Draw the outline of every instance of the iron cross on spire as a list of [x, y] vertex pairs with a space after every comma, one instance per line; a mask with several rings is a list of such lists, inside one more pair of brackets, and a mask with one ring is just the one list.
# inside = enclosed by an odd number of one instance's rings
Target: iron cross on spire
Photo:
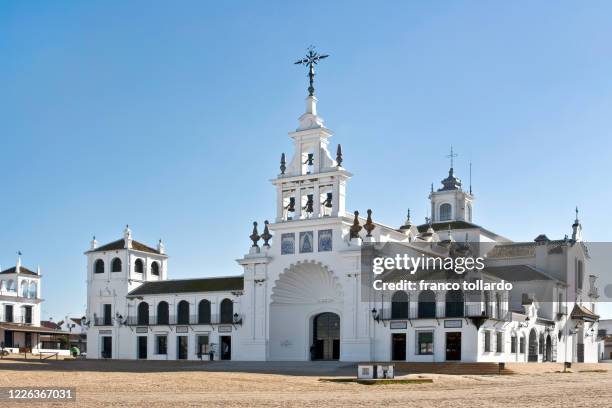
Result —
[[451, 170], [454, 166], [453, 165], [454, 161], [453, 163], [454, 158], [458, 156], [457, 154], [453, 152], [453, 147], [451, 144], [450, 153], [450, 154], [445, 157], [450, 158], [450, 164]]
[[318, 64], [319, 61], [328, 57], [330, 55], [321, 55], [316, 52], [314, 46], [310, 46], [307, 50], [308, 51], [305, 57], [295, 62], [294, 64], [299, 65], [307, 65], [309, 68], [309, 86], [308, 90], [309, 92], [309, 96], [314, 96], [314, 78], [315, 74], [314, 70], [314, 66]]

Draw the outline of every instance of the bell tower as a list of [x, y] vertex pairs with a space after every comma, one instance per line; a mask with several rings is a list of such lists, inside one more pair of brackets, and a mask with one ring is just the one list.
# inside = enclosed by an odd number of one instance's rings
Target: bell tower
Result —
[[448, 176], [441, 181], [442, 187], [435, 191], [432, 184], [430, 195], [432, 222], [435, 223], [461, 221], [472, 222], [474, 195], [473, 197], [470, 180], [469, 192], [463, 191], [461, 180], [455, 176], [453, 167], [455, 154], [451, 145], [450, 156], [450, 167]]
[[281, 156], [280, 173], [272, 182], [277, 188], [277, 209], [276, 222], [280, 222], [323, 217], [335, 217], [345, 215], [345, 196], [346, 182], [352, 175], [342, 167], [343, 156], [341, 146], [337, 145], [335, 161], [331, 155], [329, 149], [329, 139], [332, 135], [331, 131], [324, 126], [324, 122], [317, 112], [317, 99], [314, 93], [314, 65], [327, 56], [318, 54], [311, 48], [305, 58], [295, 63], [309, 66], [310, 85], [308, 89], [309, 93], [306, 99], [305, 113], [300, 116], [298, 129], [288, 134], [293, 141], [293, 156], [287, 165], [284, 152]]

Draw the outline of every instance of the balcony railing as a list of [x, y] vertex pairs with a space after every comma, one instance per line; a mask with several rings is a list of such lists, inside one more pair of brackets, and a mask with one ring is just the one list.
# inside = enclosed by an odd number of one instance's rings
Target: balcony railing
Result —
[[94, 320], [94, 325], [97, 326], [113, 326], [113, 319], [109, 317], [95, 317]]
[[504, 308], [497, 310], [491, 306], [483, 307], [480, 302], [464, 304], [460, 302], [456, 303], [428, 303], [424, 302], [419, 304], [415, 303], [411, 303], [409, 309], [396, 312], [394, 315], [391, 309], [385, 309], [381, 319], [385, 320], [406, 320], [429, 319], [482, 317], [502, 321], [508, 321], [510, 313]]
[[170, 315], [170, 316], [161, 317], [157, 316], [134, 316], [128, 316], [126, 323], [129, 326], [142, 326], [165, 325], [208, 325], [231, 324], [235, 324], [234, 317], [222, 319], [221, 316], [213, 315], [208, 318], [202, 316], [201, 318], [197, 315], [193, 315], [181, 317], [181, 316]]
[[34, 323], [32, 317], [29, 317], [29, 318], [24, 315], [14, 315], [12, 316], [3, 316], [0, 318], [0, 322], [5, 323], [30, 324]]

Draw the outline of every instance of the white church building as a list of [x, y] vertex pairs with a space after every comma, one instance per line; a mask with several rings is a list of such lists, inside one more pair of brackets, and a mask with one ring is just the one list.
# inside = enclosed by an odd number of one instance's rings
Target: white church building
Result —
[[[250, 250], [237, 261], [245, 271], [239, 276], [170, 280], [168, 259], [162, 242], [150, 247], [134, 240], [128, 226], [121, 239], [101, 246], [94, 238], [87, 253], [87, 358], [176, 360], [217, 359], [268, 361], [306, 361], [310, 360], [439, 362], [444, 361], [485, 362], [598, 362], [596, 272], [589, 269], [589, 254], [582, 240], [582, 228], [577, 214], [568, 238], [553, 241], [542, 235], [528, 243], [516, 243], [478, 225], [474, 194], [463, 188], [452, 167], [439, 189], [432, 189], [429, 199], [431, 218], [424, 225], [413, 225], [409, 218], [398, 227], [380, 224], [346, 209], [345, 203], [352, 174], [344, 167], [341, 147], [330, 149], [331, 132], [318, 114], [316, 98], [312, 88], [297, 129], [289, 133], [295, 150], [287, 162], [282, 154], [280, 172], [272, 182], [276, 189], [275, 220], [254, 226]], [[463, 241], [480, 244], [487, 263], [480, 276], [488, 281], [514, 280], [514, 291], [481, 291], [476, 301], [456, 292], [429, 291], [363, 299], [363, 247], [369, 243], [399, 243], [417, 256], [425, 251], [442, 256], [449, 242]]]

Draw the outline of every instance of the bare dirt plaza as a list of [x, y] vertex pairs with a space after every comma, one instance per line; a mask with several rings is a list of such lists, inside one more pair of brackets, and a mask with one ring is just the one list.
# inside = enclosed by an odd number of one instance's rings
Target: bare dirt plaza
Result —
[[[434, 382], [429, 384], [364, 385], [353, 383], [333, 383], [321, 381], [322, 378], [355, 375], [354, 364], [344, 363], [223, 363], [79, 360], [41, 361], [12, 359], [0, 360], [0, 387], [76, 387], [78, 401], [62, 405], [91, 407], [114, 406], [165, 407], [174, 406], [304, 406], [311, 407], [334, 406], [361, 406], [446, 407], [527, 407], [574, 406], [612, 407], [612, 371], [603, 371], [609, 367], [596, 368], [592, 365], [573, 369], [572, 373], [545, 372], [541, 367], [524, 364], [521, 373], [512, 375], [463, 375], [411, 374], [407, 376], [433, 378]], [[2, 406], [61, 406], [61, 403], [21, 403], [6, 404]]]

